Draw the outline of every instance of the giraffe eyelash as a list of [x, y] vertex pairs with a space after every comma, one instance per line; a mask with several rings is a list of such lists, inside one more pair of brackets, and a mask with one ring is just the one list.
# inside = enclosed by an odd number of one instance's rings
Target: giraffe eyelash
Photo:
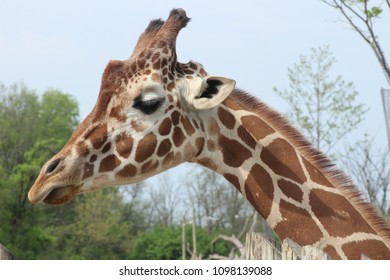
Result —
[[142, 101], [141, 96], [134, 100], [133, 108], [134, 108], [139, 110], [145, 114], [149, 115], [153, 113], [163, 104], [164, 100], [163, 98], [156, 98], [147, 100], [143, 100]]

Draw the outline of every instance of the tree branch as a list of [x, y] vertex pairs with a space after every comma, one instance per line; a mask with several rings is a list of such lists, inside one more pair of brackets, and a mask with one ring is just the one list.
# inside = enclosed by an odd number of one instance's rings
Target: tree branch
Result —
[[[324, 3], [333, 8], [338, 9], [353, 28], [363, 39], [367, 44], [369, 44], [378, 60], [389, 84], [390, 84], [390, 68], [387, 63], [385, 55], [380, 45], [374, 30], [372, 19], [369, 15], [368, 1], [363, 1], [363, 8], [362, 13], [365, 15], [363, 16], [356, 11], [353, 6], [355, 2], [348, 4], [343, 0], [332, 0], [332, 3], [328, 2], [331, 0], [320, 0]], [[366, 26], [367, 30], [365, 31], [357, 25], [353, 18], [354, 15], [359, 20]], [[386, 3], [390, 9], [390, 0], [386, 0]]]

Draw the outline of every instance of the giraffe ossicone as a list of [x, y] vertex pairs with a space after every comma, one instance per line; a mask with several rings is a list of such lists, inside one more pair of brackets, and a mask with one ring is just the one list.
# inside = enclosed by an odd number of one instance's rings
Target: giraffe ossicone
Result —
[[72, 135], [61, 151], [44, 165], [35, 183], [27, 194], [31, 203], [64, 204], [79, 194], [100, 189], [104, 187], [138, 182], [184, 162], [194, 162], [207, 167], [221, 174], [237, 188], [272, 227], [281, 239], [289, 238], [301, 245], [316, 245], [335, 259], [358, 259], [363, 254], [373, 259], [390, 259], [390, 230], [383, 218], [376, 213], [373, 206], [363, 201], [357, 189], [345, 175], [340, 171], [323, 155], [312, 147], [310, 143], [279, 114], [261, 102], [235, 87], [235, 81], [224, 77], [208, 75], [202, 65], [196, 62], [181, 63], [176, 60], [176, 39], [180, 30], [185, 27], [190, 20], [183, 9], [173, 9], [166, 21], [160, 19], [152, 21], [141, 35], [130, 58], [124, 61], [114, 60], [109, 62], [103, 74], [99, 96], [93, 109]]

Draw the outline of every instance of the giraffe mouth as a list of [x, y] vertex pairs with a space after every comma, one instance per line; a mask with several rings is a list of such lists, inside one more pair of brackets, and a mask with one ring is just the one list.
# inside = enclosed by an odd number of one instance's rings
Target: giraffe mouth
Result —
[[81, 187], [82, 186], [68, 185], [66, 186], [53, 188], [46, 196], [43, 200], [44, 203], [51, 205], [60, 205], [70, 201], [71, 200], [78, 194]]

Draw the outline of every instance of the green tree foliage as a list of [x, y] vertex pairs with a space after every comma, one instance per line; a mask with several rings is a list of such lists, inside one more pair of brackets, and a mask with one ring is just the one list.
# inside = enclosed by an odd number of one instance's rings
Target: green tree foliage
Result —
[[[135, 242], [133, 252], [131, 258], [136, 259], [154, 260], [158, 259], [165, 260], [171, 259], [175, 260], [182, 259], [182, 226], [159, 227], [159, 226], [149, 231], [147, 231], [139, 235]], [[196, 229], [196, 239], [198, 251], [202, 256], [203, 258], [207, 258], [211, 254], [228, 255], [230, 249], [226, 243], [220, 242], [213, 244], [213, 239], [219, 234], [210, 235], [206, 229], [198, 227]], [[192, 226], [188, 224], [185, 228], [185, 233], [187, 242], [186, 247], [188, 248], [192, 248]], [[191, 258], [190, 254], [187, 249], [186, 255], [186, 259]]]
[[58, 220], [56, 225], [52, 229], [53, 234], [56, 236], [57, 240], [55, 248], [56, 255], [53, 257], [64, 259], [125, 259], [129, 256], [132, 246], [132, 224], [126, 219], [128, 212], [134, 210], [127, 207], [118, 188], [109, 188], [101, 191], [80, 196], [74, 201], [70, 219]]
[[331, 153], [336, 144], [359, 125], [363, 121], [366, 110], [362, 104], [358, 104], [356, 100], [357, 93], [352, 82], [345, 82], [340, 75], [332, 79], [332, 67], [336, 61], [328, 47], [320, 47], [316, 49], [313, 48], [308, 56], [300, 55], [299, 62], [293, 65], [293, 67], [288, 69], [289, 88], [284, 90], [274, 89], [275, 92], [288, 102], [291, 107], [292, 111], [288, 116], [295, 124], [300, 127], [311, 140], [317, 148], [327, 154]]
[[43, 163], [56, 153], [62, 147], [77, 125], [78, 111], [78, 104], [69, 94], [65, 94], [55, 90], [49, 90], [44, 93], [41, 98], [32, 90], [21, 84], [16, 84], [8, 87], [0, 83], [0, 213], [1, 217], [0, 230], [0, 241], [13, 251], [18, 258], [43, 258], [47, 252], [41, 248], [47, 248], [56, 239], [45, 226], [57, 212], [45, 206], [32, 206], [27, 200], [27, 193], [34, 181]]

